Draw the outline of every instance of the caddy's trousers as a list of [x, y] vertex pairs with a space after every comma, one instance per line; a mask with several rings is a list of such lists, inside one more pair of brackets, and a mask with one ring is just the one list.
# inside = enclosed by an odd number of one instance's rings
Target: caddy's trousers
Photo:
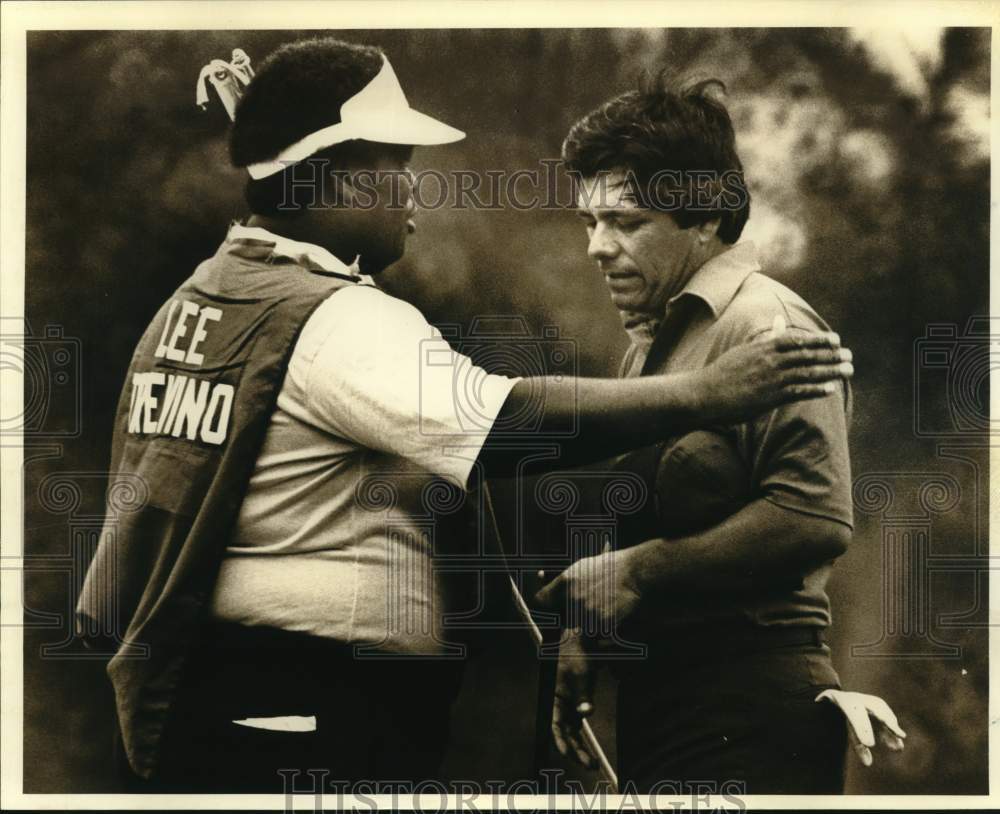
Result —
[[[158, 771], [152, 780], [141, 780], [130, 770], [119, 743], [118, 754], [127, 791], [253, 793], [313, 792], [320, 783], [329, 799], [338, 784], [409, 782], [435, 779], [448, 742], [450, 708], [461, 682], [462, 663], [453, 660], [382, 658], [357, 658], [351, 647], [306, 635], [270, 629], [221, 624], [210, 626], [186, 668], [163, 738]], [[236, 724], [235, 720], [277, 716], [315, 717], [314, 731], [277, 731]]]

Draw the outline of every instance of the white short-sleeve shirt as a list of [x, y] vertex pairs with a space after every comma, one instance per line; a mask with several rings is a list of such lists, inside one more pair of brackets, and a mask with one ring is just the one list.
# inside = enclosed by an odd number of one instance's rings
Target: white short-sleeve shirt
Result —
[[[299, 336], [220, 572], [211, 613], [220, 620], [294, 630], [356, 644], [376, 644], [386, 652], [433, 653], [441, 651], [440, 618], [448, 603], [432, 565], [437, 527], [428, 508], [428, 491], [443, 479], [464, 490], [477, 456], [516, 379], [487, 373], [450, 346], [415, 307], [371, 285], [360, 283], [337, 290], [310, 315]], [[235, 234], [261, 239], [260, 229]], [[282, 239], [265, 232], [285, 254]], [[336, 258], [340, 273], [351, 274]]]

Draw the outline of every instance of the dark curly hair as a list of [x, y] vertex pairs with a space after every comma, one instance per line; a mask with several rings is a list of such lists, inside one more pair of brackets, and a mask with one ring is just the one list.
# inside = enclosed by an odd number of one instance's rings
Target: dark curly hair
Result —
[[[328, 37], [302, 40], [281, 46], [261, 63], [237, 107], [229, 139], [229, 151], [232, 164], [237, 168], [272, 159], [284, 149], [312, 133], [340, 121], [340, 106], [373, 79], [382, 66], [382, 51], [376, 47], [353, 44]], [[306, 205], [297, 203], [289, 210], [288, 190], [304, 202], [313, 199], [307, 181], [315, 177], [315, 167], [302, 163], [261, 179], [247, 181], [245, 196], [252, 213], [273, 215], [279, 214], [279, 202], [283, 202], [282, 213], [294, 213]], [[354, 140], [330, 147], [313, 157], [333, 169], [364, 161], [376, 148], [370, 143]]]
[[718, 234], [725, 243], [736, 243], [749, 216], [750, 199], [736, 147], [733, 127], [726, 107], [709, 93], [715, 88], [725, 91], [724, 83], [713, 78], [682, 85], [662, 73], [650, 80], [643, 81], [638, 89], [621, 94], [580, 119], [568, 132], [561, 153], [568, 172], [589, 179], [613, 170], [625, 171], [636, 182], [633, 190], [642, 205], [669, 211], [682, 229], [719, 217], [721, 221]]

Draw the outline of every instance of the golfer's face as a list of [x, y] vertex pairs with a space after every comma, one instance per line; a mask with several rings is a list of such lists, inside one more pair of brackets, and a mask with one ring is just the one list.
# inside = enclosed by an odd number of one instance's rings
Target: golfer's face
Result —
[[586, 225], [589, 242], [588, 253], [598, 264], [614, 304], [619, 310], [661, 315], [669, 299], [680, 291], [696, 268], [695, 253], [696, 236], [693, 229], [680, 229], [670, 214], [641, 207], [629, 189], [621, 172], [612, 172], [598, 177], [584, 180], [578, 196], [578, 214]]

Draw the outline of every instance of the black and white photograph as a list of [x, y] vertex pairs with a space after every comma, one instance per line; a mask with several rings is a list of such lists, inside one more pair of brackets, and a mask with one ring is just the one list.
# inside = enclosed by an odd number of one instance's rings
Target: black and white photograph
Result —
[[496, 3], [4, 3], [2, 42], [0, 432], [3, 484], [0, 791], [5, 809], [536, 810], [611, 811], [989, 807], [998, 795], [991, 700], [991, 459], [998, 444], [989, 384], [1000, 355], [1000, 318], [991, 316], [991, 70], [995, 4], [852, 4]]

